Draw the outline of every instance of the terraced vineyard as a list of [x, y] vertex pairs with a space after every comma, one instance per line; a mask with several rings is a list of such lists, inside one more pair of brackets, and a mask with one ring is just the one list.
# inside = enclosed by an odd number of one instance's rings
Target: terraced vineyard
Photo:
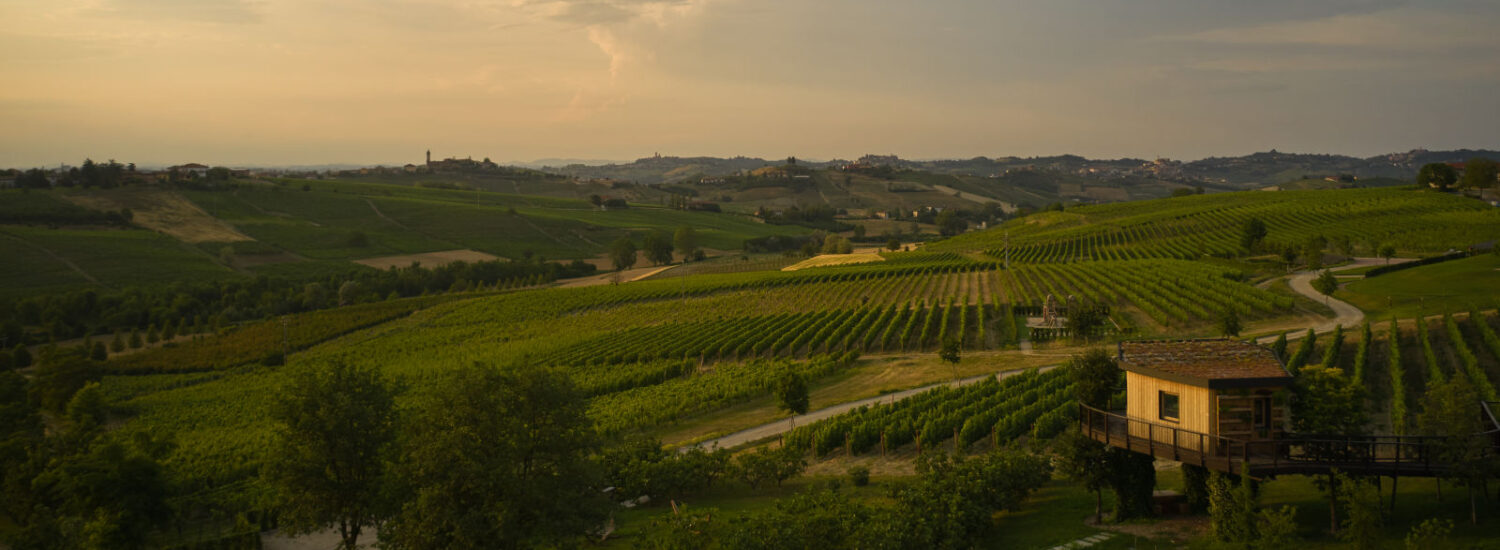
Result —
[[1348, 238], [1354, 245], [1389, 244], [1408, 254], [1441, 252], [1461, 243], [1466, 245], [1491, 240], [1500, 229], [1500, 212], [1481, 202], [1453, 195], [1397, 189], [1358, 189], [1267, 192], [1246, 192], [1199, 195], [1158, 201], [1154, 208], [1142, 208], [1138, 202], [1076, 207], [1065, 212], [1051, 212], [1009, 222], [996, 230], [968, 234], [931, 245], [931, 250], [982, 250], [995, 259], [1008, 256], [1013, 263], [1046, 263], [1163, 258], [1195, 259], [1207, 256], [1233, 256], [1241, 252], [1240, 231], [1246, 221], [1254, 217], [1267, 224], [1269, 243], [1299, 246], [1311, 237]]

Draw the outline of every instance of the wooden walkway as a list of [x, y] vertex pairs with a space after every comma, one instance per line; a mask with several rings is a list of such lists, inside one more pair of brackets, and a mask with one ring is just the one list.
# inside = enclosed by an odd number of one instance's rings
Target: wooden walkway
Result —
[[[1323, 474], [1333, 469], [1354, 474], [1370, 475], [1431, 477], [1445, 474], [1449, 467], [1440, 460], [1440, 445], [1448, 438], [1424, 436], [1299, 437], [1275, 440], [1243, 440], [1210, 435], [1080, 405], [1080, 420], [1083, 433], [1105, 444], [1162, 459], [1197, 465], [1224, 473], [1239, 474], [1244, 471], [1257, 478], [1291, 475]], [[1491, 456], [1500, 455], [1500, 427], [1490, 403], [1481, 403], [1481, 410], [1492, 429], [1472, 436]]]

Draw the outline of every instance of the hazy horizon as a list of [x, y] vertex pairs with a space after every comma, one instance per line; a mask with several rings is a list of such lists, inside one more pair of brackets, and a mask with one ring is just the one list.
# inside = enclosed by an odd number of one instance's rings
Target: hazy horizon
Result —
[[427, 149], [437, 158], [630, 160], [651, 155], [853, 158], [869, 153], [928, 159], [1073, 154], [1094, 158], [1205, 158], [1271, 150], [1368, 156], [1414, 149], [1500, 148], [1500, 63], [1500, 4], [1476, 1], [1186, 2], [1160, 0], [983, 4], [705, 0], [291, 1], [283, 0], [59, 0], [43, 4], [0, 0], [9, 25], [0, 34], [0, 70], [9, 84], [0, 91], [0, 167], [75, 164], [86, 157], [163, 165], [191, 162], [246, 166], [418, 164]]

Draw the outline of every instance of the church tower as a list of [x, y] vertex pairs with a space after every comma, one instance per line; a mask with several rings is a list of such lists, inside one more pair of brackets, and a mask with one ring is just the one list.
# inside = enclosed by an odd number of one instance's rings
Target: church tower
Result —
[[429, 148], [426, 153], [426, 165], [430, 168], [432, 163], [431, 158], [431, 153]]

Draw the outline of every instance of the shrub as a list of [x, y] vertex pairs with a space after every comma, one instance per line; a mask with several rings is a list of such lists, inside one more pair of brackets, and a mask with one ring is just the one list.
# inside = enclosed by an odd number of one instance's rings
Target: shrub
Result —
[[854, 466], [848, 469], [848, 474], [852, 484], [857, 487], [862, 487], [868, 485], [870, 478], [870, 471], [867, 467], [861, 466]]

